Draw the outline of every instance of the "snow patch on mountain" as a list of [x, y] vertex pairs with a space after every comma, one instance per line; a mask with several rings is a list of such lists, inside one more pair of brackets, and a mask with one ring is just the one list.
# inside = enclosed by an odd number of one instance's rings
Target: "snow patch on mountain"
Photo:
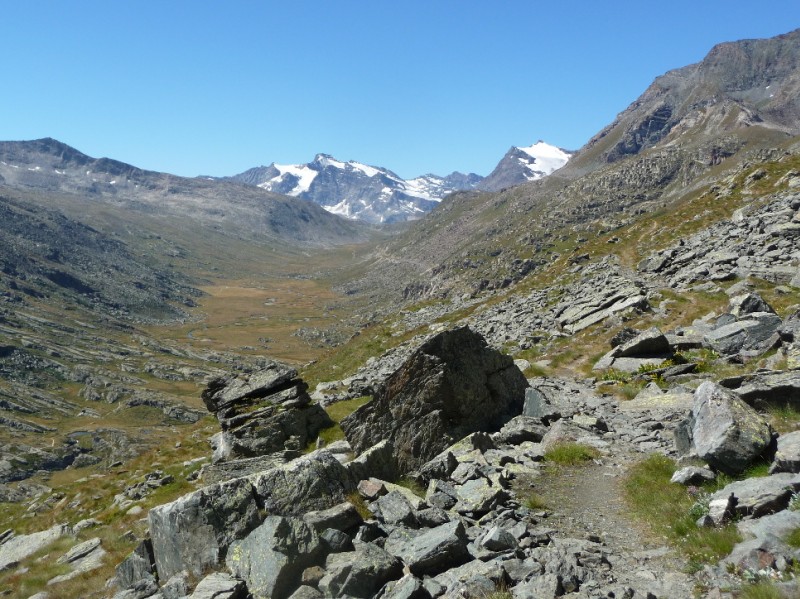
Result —
[[518, 148], [523, 154], [517, 159], [530, 171], [524, 175], [530, 180], [535, 180], [548, 175], [565, 165], [571, 156], [571, 154], [557, 147], [548, 144], [540, 140], [531, 146]]

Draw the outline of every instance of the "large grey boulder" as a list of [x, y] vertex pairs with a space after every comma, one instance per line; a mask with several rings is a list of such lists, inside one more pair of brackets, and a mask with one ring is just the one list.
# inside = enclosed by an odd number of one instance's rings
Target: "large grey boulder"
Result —
[[329, 555], [325, 563], [326, 575], [319, 581], [319, 588], [326, 597], [344, 597], [367, 598], [372, 597], [386, 583], [401, 577], [403, 568], [399, 559], [373, 543], [363, 543], [358, 546], [355, 551]]
[[422, 531], [413, 531], [408, 529], [396, 528], [385, 541], [385, 548], [388, 552], [401, 558], [412, 573], [418, 576], [427, 575], [435, 575], [455, 566], [462, 564], [470, 559], [467, 547], [468, 541], [463, 523], [456, 520], [435, 528]]
[[785, 472], [796, 473], [800, 472], [800, 431], [793, 431], [793, 432], [781, 435], [777, 441], [777, 449], [770, 469], [770, 473]]
[[414, 352], [374, 395], [374, 399], [343, 420], [341, 425], [353, 449], [359, 454], [384, 439], [389, 439], [394, 446], [399, 473], [404, 473], [414, 469], [435, 456], [455, 441], [475, 431], [496, 431], [512, 418], [521, 413], [527, 381], [512, 359], [489, 347], [481, 335], [465, 327], [437, 334]]
[[300, 585], [302, 571], [321, 559], [323, 549], [320, 539], [313, 529], [300, 519], [277, 516], [268, 516], [261, 525], [243, 539], [232, 544], [226, 558], [226, 565], [234, 575], [244, 580], [250, 593], [257, 599], [285, 599]]
[[740, 473], [752, 462], [764, 454], [772, 439], [771, 429], [763, 418], [733, 393], [707, 380], [699, 386], [695, 393], [692, 415], [694, 420], [692, 431], [692, 438], [697, 455], [715, 469], [733, 475]]
[[70, 533], [68, 527], [61, 525], [57, 525], [43, 531], [29, 534], [15, 536], [5, 541], [0, 547], [0, 571], [12, 567], [22, 560], [50, 544], [65, 535]]
[[300, 515], [313, 510], [323, 510], [345, 501], [348, 494], [355, 490], [357, 482], [351, 476], [348, 470], [329, 452], [321, 450], [295, 460], [285, 465], [249, 477], [260, 505], [271, 515]]
[[748, 314], [747, 318], [726, 324], [707, 333], [704, 338], [704, 343], [722, 355], [734, 355], [744, 351], [751, 351], [762, 352], [771, 348], [778, 340], [778, 332], [783, 322], [775, 313], [760, 312]]
[[236, 479], [197, 490], [174, 501], [151, 509], [148, 518], [156, 566], [160, 580], [166, 580], [184, 569], [195, 575], [200, 575], [209, 568], [213, 568], [224, 559], [228, 546], [234, 541], [243, 537], [260, 523], [258, 507], [251, 483], [246, 479]]

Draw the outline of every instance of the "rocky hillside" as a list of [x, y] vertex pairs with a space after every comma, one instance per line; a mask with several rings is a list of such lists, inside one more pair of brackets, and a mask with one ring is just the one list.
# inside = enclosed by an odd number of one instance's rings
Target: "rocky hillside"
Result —
[[[796, 135], [796, 95], [792, 93], [798, 77], [797, 47], [800, 33], [794, 32], [773, 39], [736, 42], [717, 46], [703, 62], [665, 74], [611, 124], [583, 146], [567, 164], [549, 177], [493, 194], [460, 193], [447, 200], [377, 256], [372, 272], [351, 284], [350, 290], [384, 289], [394, 287], [395, 296], [416, 297], [438, 296], [501, 288], [514, 283], [566, 251], [577, 251], [582, 239], [614, 231], [636, 220], [641, 213], [676, 210], [679, 206], [755, 162], [779, 159], [784, 151], [794, 152], [792, 135]], [[753, 67], [769, 60], [770, 68]]]
[[318, 154], [311, 163], [300, 165], [280, 165], [274, 164], [254, 168], [229, 178], [271, 191], [307, 200], [319, 205], [329, 212], [352, 219], [375, 223], [387, 223], [419, 219], [447, 195], [456, 191], [474, 188], [483, 178], [473, 173], [467, 174], [454, 172], [445, 177], [429, 174], [407, 180], [403, 179], [388, 169], [370, 166], [354, 161], [343, 162], [325, 154]]

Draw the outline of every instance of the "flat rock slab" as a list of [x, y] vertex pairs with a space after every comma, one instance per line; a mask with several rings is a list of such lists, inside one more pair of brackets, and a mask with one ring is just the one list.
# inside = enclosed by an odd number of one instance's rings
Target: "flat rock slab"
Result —
[[730, 323], [717, 328], [705, 335], [704, 342], [710, 347], [722, 355], [734, 355], [743, 350], [766, 350], [770, 340], [778, 331], [782, 324], [781, 318], [773, 313], [761, 313], [748, 314], [748, 318]]
[[757, 538], [765, 538], [769, 536], [774, 536], [783, 539], [795, 529], [800, 528], [800, 511], [784, 510], [777, 513], [756, 519], [743, 520], [737, 524], [737, 528], [744, 537], [751, 536]]
[[747, 479], [732, 483], [712, 495], [709, 501], [709, 516], [717, 523], [724, 521], [727, 516], [734, 514], [756, 518], [783, 510], [788, 506], [792, 494], [800, 490], [800, 474], [780, 473], [765, 477]]
[[468, 541], [463, 524], [459, 521], [453, 521], [438, 527], [420, 532], [399, 528], [392, 532], [386, 540], [385, 549], [393, 555], [400, 557], [412, 573], [418, 576], [427, 575], [435, 575], [469, 560], [470, 558], [467, 546]]
[[220, 572], [216, 572], [207, 576], [200, 581], [194, 591], [189, 597], [189, 599], [245, 599], [248, 595], [247, 589], [243, 581], [237, 579], [226, 573]]
[[26, 535], [19, 535], [14, 537], [0, 545], [0, 572], [15, 565], [20, 561], [52, 543], [61, 537], [69, 533], [68, 528], [62, 524], [43, 531]]
[[759, 373], [743, 377], [734, 377], [720, 381], [721, 386], [735, 390], [740, 397], [749, 404], [757, 402], [764, 402], [780, 406], [787, 405], [800, 406], [800, 370]]

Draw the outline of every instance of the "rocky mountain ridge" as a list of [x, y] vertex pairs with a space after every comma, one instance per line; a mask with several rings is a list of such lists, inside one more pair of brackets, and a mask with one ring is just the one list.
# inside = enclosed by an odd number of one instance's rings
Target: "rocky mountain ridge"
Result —
[[[751, 164], [779, 159], [785, 152], [796, 153], [796, 95], [788, 93], [757, 95], [754, 90], [794, 90], [800, 71], [797, 58], [800, 35], [797, 31], [776, 38], [722, 44], [700, 63], [667, 73], [573, 156], [566, 165], [544, 179], [522, 184], [494, 194], [460, 193], [442, 202], [432, 213], [403, 236], [386, 245], [372, 271], [349, 284], [350, 291], [391, 287], [395, 296], [422, 298], [477, 292], [509, 286], [550, 262], [557, 246], [569, 246], [574, 251], [579, 239], [620, 229], [647, 212], [672, 211], [693, 197], [695, 191], [713, 188], [719, 180], [748, 168]], [[775, 60], [763, 75], [753, 75], [751, 64]], [[413, 246], [413, 259], [406, 258]]]
[[229, 178], [272, 191], [308, 200], [320, 205], [330, 212], [349, 218], [374, 223], [388, 223], [418, 219], [431, 210], [445, 197], [456, 192], [477, 189], [491, 191], [542, 178], [565, 164], [571, 155], [540, 140], [531, 146], [523, 148], [512, 147], [491, 174], [485, 178], [473, 173], [454, 172], [444, 177], [429, 173], [406, 181], [386, 168], [370, 166], [354, 161], [342, 162], [327, 154], [318, 154], [311, 163], [300, 165], [284, 165], [272, 164], [251, 169]]
[[32, 141], [0, 142], [0, 185], [14, 189], [50, 194], [57, 193], [74, 194], [96, 206], [111, 205], [137, 213], [171, 219], [187, 219], [233, 236], [314, 246], [348, 243], [365, 239], [368, 233], [355, 223], [344, 221], [309, 203], [234, 182], [204, 177], [188, 178], [144, 170], [109, 158], [94, 159], [59, 141], [48, 138]]

